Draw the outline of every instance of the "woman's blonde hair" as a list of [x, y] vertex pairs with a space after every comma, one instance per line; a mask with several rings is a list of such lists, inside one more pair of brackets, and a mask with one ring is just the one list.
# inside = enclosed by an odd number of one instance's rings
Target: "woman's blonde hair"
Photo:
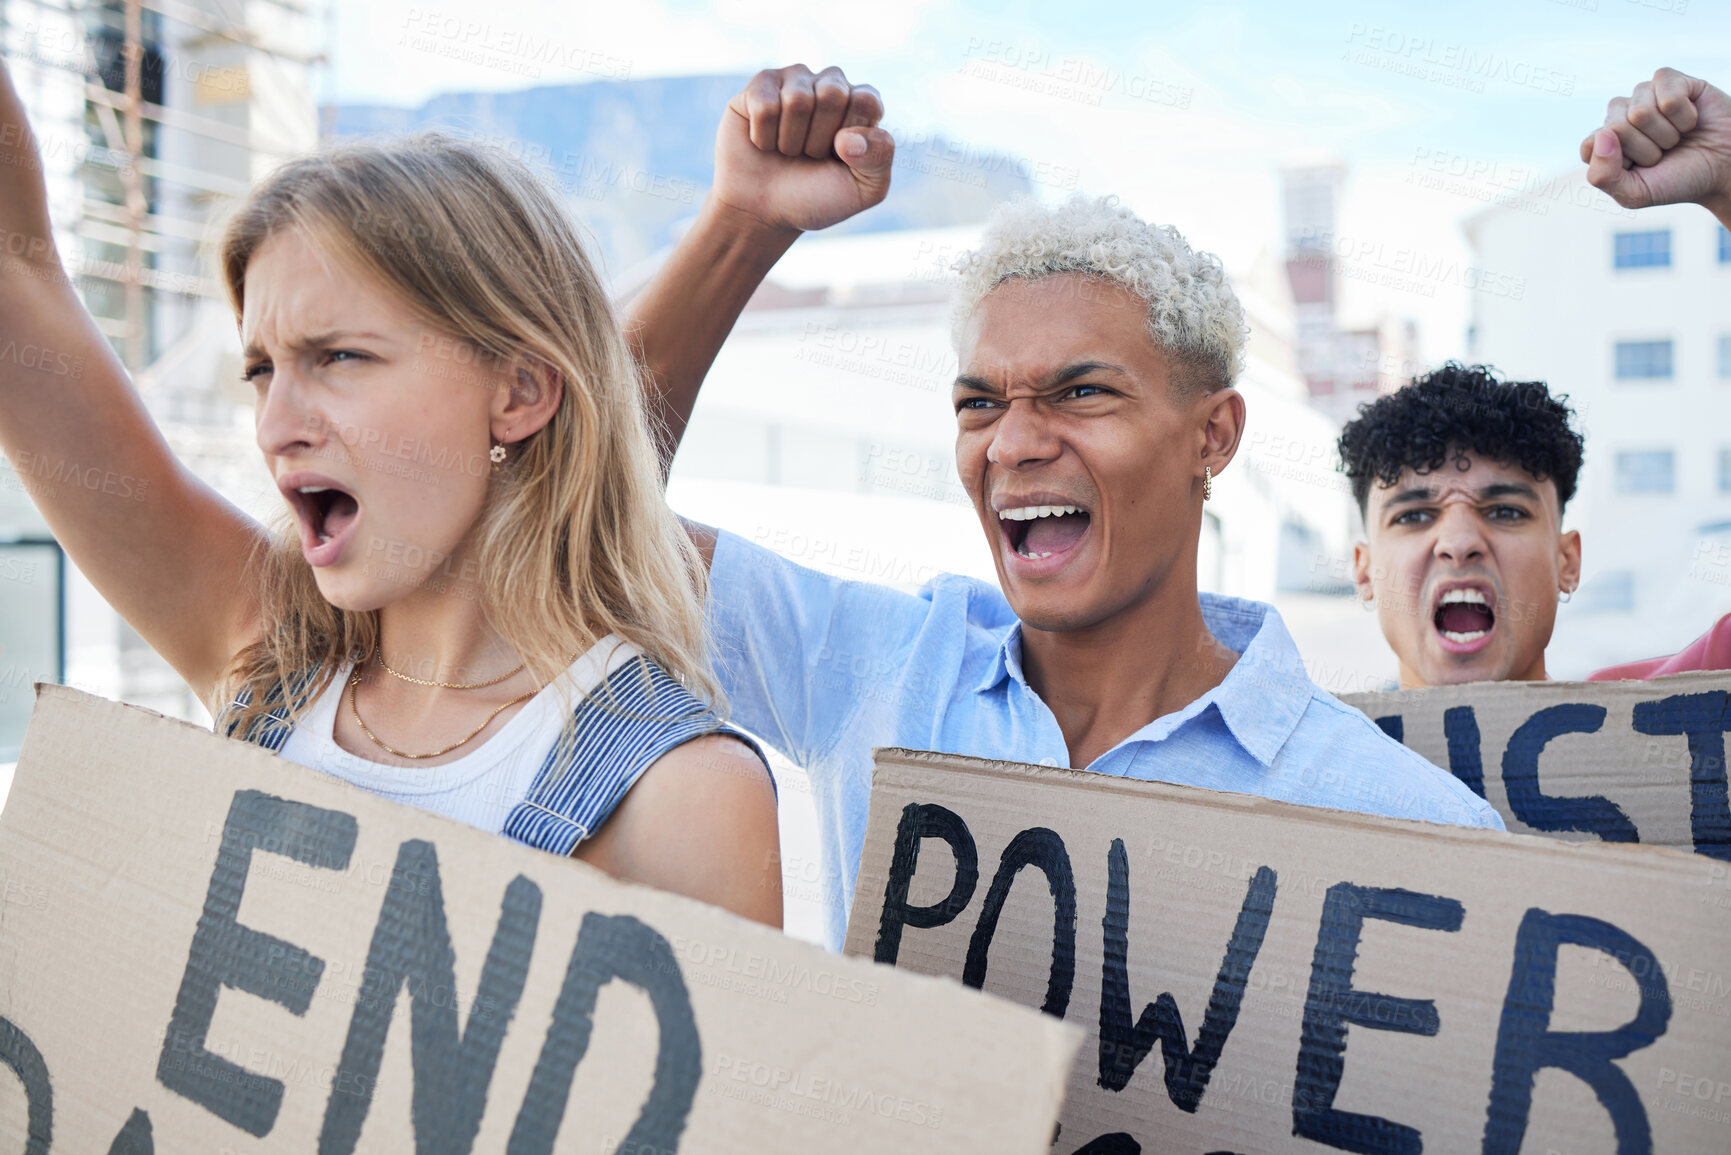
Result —
[[[243, 310], [246, 269], [263, 245], [279, 233], [298, 228], [396, 292], [431, 324], [492, 365], [523, 359], [556, 372], [564, 381], [563, 398], [546, 426], [510, 448], [511, 462], [491, 477], [487, 501], [470, 537], [484, 617], [544, 684], [599, 638], [616, 633], [712, 704], [721, 698], [707, 664], [703, 612], [705, 575], [695, 549], [666, 503], [639, 374], [601, 280], [585, 254], [577, 227], [545, 183], [501, 148], [438, 134], [418, 134], [380, 142], [345, 143], [284, 164], [254, 189], [227, 224], [220, 246], [221, 270], [237, 319]], [[326, 687], [341, 662], [370, 657], [379, 636], [377, 611], [344, 611], [322, 597], [285, 511], [284, 522], [254, 556], [265, 635], [233, 657], [218, 686], [218, 701], [243, 703], [225, 712], [218, 727], [244, 736], [265, 711], [285, 703], [296, 712]]]

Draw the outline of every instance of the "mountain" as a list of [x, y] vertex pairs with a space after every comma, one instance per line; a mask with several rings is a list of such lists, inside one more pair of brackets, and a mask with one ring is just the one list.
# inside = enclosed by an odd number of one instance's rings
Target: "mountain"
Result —
[[[517, 91], [452, 93], [437, 96], [416, 108], [369, 105], [334, 105], [322, 110], [326, 137], [345, 138], [438, 128], [501, 142], [557, 183], [594, 236], [607, 272], [614, 275], [671, 243], [694, 215], [713, 178], [714, 131], [727, 102], [749, 78], [741, 76], [685, 76], [536, 87]], [[934, 135], [919, 134], [899, 143], [891, 193], [882, 205], [830, 231], [835, 234], [876, 232], [978, 223], [999, 202], [1033, 191], [1026, 164], [1004, 154], [984, 152]]]

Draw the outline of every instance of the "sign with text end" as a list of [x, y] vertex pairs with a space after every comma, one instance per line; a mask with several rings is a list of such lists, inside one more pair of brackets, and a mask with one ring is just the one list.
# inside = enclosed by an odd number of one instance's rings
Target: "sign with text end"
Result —
[[139, 709], [43, 685], [0, 826], [0, 1062], [0, 1150], [33, 1152], [320, 1152], [611, 1152], [1046, 1152], [1080, 1032], [1000, 1000], [821, 950], [697, 902], [612, 880], [590, 868], [370, 794], [257, 749]]

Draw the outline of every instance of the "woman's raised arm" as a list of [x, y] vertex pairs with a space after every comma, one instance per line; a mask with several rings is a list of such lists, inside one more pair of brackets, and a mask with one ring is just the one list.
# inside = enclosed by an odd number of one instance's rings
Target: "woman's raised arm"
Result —
[[62, 267], [53, 243], [40, 157], [8, 69], [0, 61], [0, 445], [62, 546], [109, 603], [178, 671], [209, 706], [216, 679], [234, 653], [257, 635], [255, 600], [242, 578], [261, 527], [197, 479], [175, 458]]

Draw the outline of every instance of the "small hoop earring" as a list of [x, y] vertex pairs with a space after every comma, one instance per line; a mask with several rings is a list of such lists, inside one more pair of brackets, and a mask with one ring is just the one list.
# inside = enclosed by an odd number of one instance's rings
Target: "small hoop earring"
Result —
[[1374, 612], [1376, 607], [1374, 595], [1372, 598], [1361, 599], [1361, 608], [1367, 612]]
[[1573, 588], [1565, 587], [1560, 590], [1558, 596], [1559, 603], [1566, 604], [1572, 600]]
[[1211, 499], [1211, 467], [1205, 465], [1204, 480], [1203, 498], [1205, 502]]
[[499, 472], [501, 463], [505, 461], [507, 454], [507, 450], [503, 444], [495, 444], [489, 452], [489, 458], [492, 463], [492, 472]]

